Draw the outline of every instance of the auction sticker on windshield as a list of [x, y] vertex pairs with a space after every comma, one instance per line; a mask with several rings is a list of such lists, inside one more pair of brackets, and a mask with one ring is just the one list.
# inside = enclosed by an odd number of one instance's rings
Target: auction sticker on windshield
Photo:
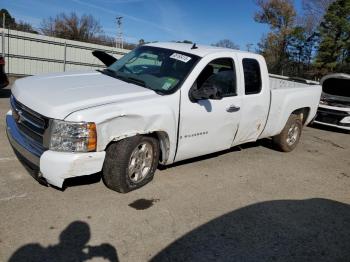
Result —
[[167, 78], [162, 87], [163, 90], [168, 90], [172, 87], [176, 85], [178, 82], [178, 80], [173, 78]]
[[180, 61], [181, 61], [185, 63], [186, 63], [191, 60], [191, 57], [188, 57], [188, 56], [176, 53], [174, 53], [169, 57]]

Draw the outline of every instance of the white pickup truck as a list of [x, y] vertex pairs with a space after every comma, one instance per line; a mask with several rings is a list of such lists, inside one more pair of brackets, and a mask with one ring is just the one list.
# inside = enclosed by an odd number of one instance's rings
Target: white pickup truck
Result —
[[89, 175], [100, 172], [107, 187], [119, 192], [126, 192], [140, 187], [151, 181], [158, 165], [168, 165], [183, 160], [231, 148], [240, 144], [271, 137], [279, 150], [288, 152], [295, 148], [300, 138], [302, 127], [310, 122], [315, 116], [321, 95], [321, 86], [289, 80], [278, 76], [269, 76], [264, 58], [257, 54], [213, 47], [173, 43], [154, 43], [137, 48], [101, 71], [59, 73], [28, 77], [16, 81], [12, 87], [11, 108], [6, 117], [8, 138], [19, 158], [34, 171], [37, 180], [62, 188], [66, 178]]

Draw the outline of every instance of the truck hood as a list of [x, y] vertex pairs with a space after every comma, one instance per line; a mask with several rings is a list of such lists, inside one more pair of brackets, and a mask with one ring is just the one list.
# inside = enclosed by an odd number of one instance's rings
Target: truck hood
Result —
[[96, 71], [90, 71], [88, 72], [76, 72], [49, 74], [29, 77], [17, 80], [12, 87], [12, 93], [19, 102], [31, 109], [44, 116], [57, 119], [63, 119], [73, 112], [101, 105], [120, 102], [127, 100], [141, 100], [153, 98], [158, 95], [153, 91], [137, 85], [113, 78]]
[[339, 107], [343, 107], [350, 108], [350, 75], [346, 74], [329, 74], [321, 79], [323, 93], [322, 94], [321, 101], [325, 104], [332, 106]]

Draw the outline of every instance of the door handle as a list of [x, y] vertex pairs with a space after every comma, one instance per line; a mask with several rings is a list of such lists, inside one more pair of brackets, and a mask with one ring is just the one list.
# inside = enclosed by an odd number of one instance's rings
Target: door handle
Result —
[[236, 105], [232, 105], [226, 109], [226, 111], [231, 113], [232, 112], [236, 112], [240, 110], [240, 107], [234, 106]]

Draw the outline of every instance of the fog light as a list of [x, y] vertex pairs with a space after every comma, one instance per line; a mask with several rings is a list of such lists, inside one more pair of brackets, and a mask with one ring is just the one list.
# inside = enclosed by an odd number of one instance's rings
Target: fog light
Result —
[[340, 123], [345, 124], [350, 124], [350, 116], [343, 118], [340, 122]]

